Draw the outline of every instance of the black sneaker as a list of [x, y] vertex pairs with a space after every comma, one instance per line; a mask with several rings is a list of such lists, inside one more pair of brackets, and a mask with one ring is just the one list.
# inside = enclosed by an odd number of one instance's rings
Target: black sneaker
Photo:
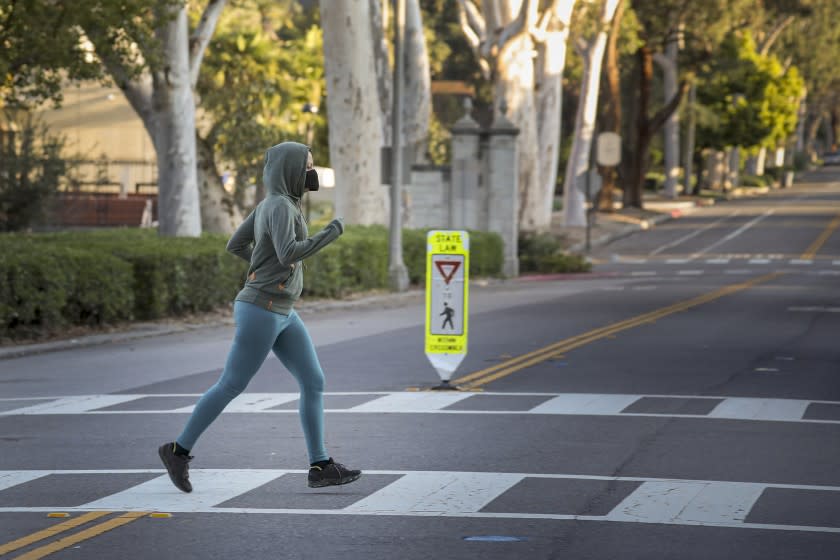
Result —
[[170, 479], [177, 488], [182, 491], [188, 493], [192, 492], [192, 486], [189, 480], [189, 463], [194, 457], [186, 455], [176, 455], [174, 452], [174, 442], [169, 442], [160, 446], [158, 451], [161, 459], [168, 472]]
[[334, 485], [341, 485], [350, 483], [358, 479], [362, 473], [360, 470], [352, 470], [341, 464], [335, 463], [331, 457], [328, 464], [322, 467], [314, 466], [310, 467], [308, 477], [308, 486], [312, 488], [324, 487]]

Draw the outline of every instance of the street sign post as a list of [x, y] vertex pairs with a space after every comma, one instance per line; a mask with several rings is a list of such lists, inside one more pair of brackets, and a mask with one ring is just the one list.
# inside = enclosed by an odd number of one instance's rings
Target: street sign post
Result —
[[425, 351], [430, 362], [440, 376], [442, 383], [438, 388], [451, 390], [450, 379], [467, 352], [468, 313], [469, 243], [469, 237], [467, 231], [445, 230], [433, 230], [428, 233], [427, 241], [426, 292]]

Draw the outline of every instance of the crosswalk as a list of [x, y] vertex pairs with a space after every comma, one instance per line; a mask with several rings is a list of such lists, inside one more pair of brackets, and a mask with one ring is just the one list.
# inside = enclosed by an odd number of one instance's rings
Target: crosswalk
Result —
[[[675, 417], [830, 424], [840, 424], [840, 401], [724, 396], [574, 393], [535, 393], [403, 391], [399, 392], [325, 392], [325, 412], [340, 414], [495, 414]], [[27, 415], [109, 415], [132, 414], [180, 414], [191, 413], [200, 394], [180, 394], [120, 394], [86, 395], [17, 399], [0, 399], [0, 416]], [[270, 414], [297, 414], [298, 393], [242, 393], [225, 408], [225, 413]]]
[[[305, 488], [305, 471], [274, 469], [193, 469], [190, 474], [195, 491], [187, 495], [176, 490], [162, 469], [124, 469], [120, 470], [58, 470], [0, 471], [0, 513], [116, 511], [134, 512], [405, 516], [562, 520], [704, 526], [832, 533], [840, 533], [840, 487], [746, 482], [532, 473], [368, 470], [357, 484], [316, 491]], [[43, 495], [74, 484], [82, 477], [124, 477], [124, 487], [82, 503], [44, 503]], [[822, 505], [822, 514], [803, 524], [772, 499], [775, 492], [806, 496]], [[137, 475], [148, 477], [137, 485]], [[41, 505], [28, 505], [35, 498]]]

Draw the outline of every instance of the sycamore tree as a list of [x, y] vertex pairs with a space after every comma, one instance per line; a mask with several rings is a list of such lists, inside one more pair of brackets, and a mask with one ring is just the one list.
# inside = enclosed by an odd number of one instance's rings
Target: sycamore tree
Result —
[[64, 77], [74, 80], [107, 77], [121, 89], [151, 137], [156, 153], [158, 173], [160, 234], [175, 236], [198, 236], [201, 232], [200, 199], [196, 173], [195, 106], [193, 92], [204, 53], [227, 0], [211, 0], [201, 3], [201, 15], [194, 26], [189, 26], [187, 2], [180, 0], [80, 0], [74, 3], [37, 0], [22, 2], [3, 0], [0, 4], [0, 38], [5, 50], [2, 60], [2, 95], [5, 101], [30, 106], [47, 99], [59, 101]]

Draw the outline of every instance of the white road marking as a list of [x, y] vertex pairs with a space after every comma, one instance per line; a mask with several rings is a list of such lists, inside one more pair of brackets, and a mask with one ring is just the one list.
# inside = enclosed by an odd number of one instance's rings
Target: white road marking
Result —
[[569, 414], [592, 415], [616, 415], [639, 399], [634, 395], [600, 394], [561, 394], [533, 408], [529, 412], [533, 414]]
[[707, 253], [713, 249], [733, 239], [741, 234], [760, 221], [774, 213], [776, 211], [772, 209], [751, 220], [736, 230], [730, 233], [719, 240], [696, 253], [692, 256], [695, 258]]
[[724, 271], [725, 274], [738, 275], [743, 275], [750, 274], [753, 272], [749, 269], [728, 269]]
[[788, 264], [795, 265], [812, 265], [814, 264], [813, 260], [807, 259], [791, 259]]
[[265, 484], [278, 477], [277, 472], [248, 469], [239, 470], [235, 469], [218, 470], [202, 469], [190, 469], [190, 482], [201, 491], [186, 494], [176, 490], [166, 474], [98, 500], [82, 505], [79, 509], [128, 511], [139, 510], [181, 512], [189, 512], [213, 507]]
[[764, 399], [735, 397], [726, 399], [715, 407], [708, 416], [714, 418], [757, 420], [769, 419], [776, 420], [797, 420], [802, 418], [810, 403], [806, 401], [787, 399]]
[[749, 264], [767, 264], [771, 262], [771, 260], [770, 259], [758, 258], [754, 258], [749, 260]]
[[677, 272], [678, 275], [691, 276], [702, 275], [706, 271], [702, 270], [681, 270]]
[[26, 483], [49, 474], [49, 471], [8, 471], [4, 472], [0, 471], [0, 491], [21, 484]]
[[[365, 471], [367, 475], [395, 475], [401, 478], [341, 509], [219, 507], [224, 503], [287, 474], [303, 474], [301, 470], [255, 469], [191, 469], [191, 477], [196, 490], [189, 495], [175, 489], [162, 469], [66, 470], [36, 471], [39, 476], [57, 475], [56, 485], [61, 484], [60, 475], [152, 473], [161, 476], [84, 505], [67, 507], [62, 504], [34, 507], [19, 505], [0, 507], [0, 513], [46, 512], [55, 511], [79, 512], [104, 509], [122, 511], [159, 511], [185, 513], [240, 513], [263, 514], [434, 516], [473, 518], [567, 520], [609, 522], [629, 522], [828, 533], [840, 533], [840, 527], [749, 523], [744, 522], [762, 493], [769, 488], [840, 493], [840, 486], [829, 486], [605, 476], [562, 474], [379, 470]], [[555, 512], [538, 514], [515, 512], [482, 512], [484, 507], [507, 492], [516, 492], [517, 483], [527, 478], [642, 483], [607, 514], [600, 516], [577, 515], [558, 504]], [[0, 479], [22, 479], [29, 475], [29, 471], [0, 471]]]
[[631, 276], [641, 277], [650, 276], [655, 276], [657, 273], [654, 271], [631, 271]]
[[[840, 406], [840, 402], [816, 400], [684, 395], [566, 393], [536, 393], [407, 391], [386, 393], [385, 392], [347, 392], [325, 393], [325, 396], [368, 396], [371, 400], [349, 408], [324, 410], [332, 414], [402, 413], [511, 415], [522, 414], [595, 415], [703, 418], [840, 424], [840, 420], [804, 419], [803, 415], [811, 404], [828, 404]], [[642, 398], [703, 400], [721, 400], [711, 414], [648, 413], [621, 412]], [[448, 409], [449, 406], [464, 400], [483, 396], [517, 397], [522, 396], [540, 396], [549, 399], [528, 410]], [[296, 393], [243, 393], [242, 405], [224, 412], [271, 414], [299, 414], [296, 409], [268, 409], [274, 403], [290, 402]], [[74, 407], [75, 412], [63, 412], [59, 414], [86, 415], [125, 415], [185, 413], [184, 407], [167, 410], [159, 406], [152, 410], [93, 410], [85, 406]], [[193, 397], [197, 400], [201, 394], [149, 394], [119, 395], [121, 403], [145, 398]], [[1, 411], [0, 416], [54, 414], [56, 409], [48, 407], [36, 410], [31, 407]], [[88, 395], [71, 398], [82, 402], [102, 404], [110, 395]], [[70, 397], [54, 397], [53, 402], [64, 411]], [[0, 403], [18, 400], [13, 398], [0, 398]]]
[[840, 307], [813, 306], [791, 306], [786, 310], [794, 312], [822, 312], [835, 313], [840, 312]]
[[348, 512], [385, 514], [423, 512], [443, 514], [474, 513], [479, 511], [493, 500], [522, 480], [524, 476], [516, 474], [494, 473], [434, 472], [415, 472], [407, 474], [389, 485], [346, 508]]
[[[225, 409], [226, 412], [251, 413], [264, 411], [273, 407], [297, 400], [299, 397], [299, 393], [243, 393], [232, 400]], [[190, 405], [179, 408], [173, 412], [192, 412], [195, 405]]]
[[716, 226], [720, 223], [729, 218], [737, 215], [739, 211], [736, 211], [704, 227], [690, 233], [658, 248], [650, 253], [651, 256], [655, 255], [667, 249], [680, 244]]
[[471, 393], [459, 392], [448, 393], [444, 392], [400, 392], [381, 397], [353, 407], [349, 410], [356, 412], [376, 413], [407, 412], [427, 412], [439, 410], [471, 396]]
[[13, 410], [15, 414], [78, 414], [135, 400], [142, 396], [134, 395], [82, 395], [78, 396], [62, 397], [56, 400]]
[[690, 262], [691, 259], [683, 258], [676, 258], [672, 259], [668, 259], [664, 262], [667, 264], [684, 264]]
[[706, 264], [727, 264], [729, 263], [731, 259], [727, 258], [712, 258], [714, 259], [709, 259], [705, 260]]
[[713, 525], [742, 523], [766, 487], [762, 484], [723, 482], [674, 481], [645, 482], [629, 495], [606, 516], [612, 521], [624, 521], [672, 524], [684, 521]]

